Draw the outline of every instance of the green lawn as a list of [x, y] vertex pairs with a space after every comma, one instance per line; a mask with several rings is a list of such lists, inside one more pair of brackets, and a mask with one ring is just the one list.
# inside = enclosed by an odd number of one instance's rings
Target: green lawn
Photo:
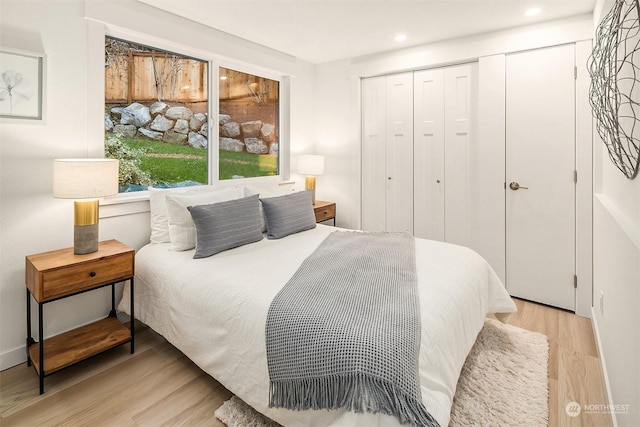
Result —
[[[141, 169], [149, 173], [154, 183], [176, 183], [186, 181], [192, 181], [202, 183], [207, 183], [207, 150], [190, 147], [159, 142], [127, 138], [122, 139], [127, 146], [143, 150], [145, 154], [141, 160]], [[220, 161], [219, 179], [230, 179], [236, 176], [251, 177], [277, 175], [277, 157], [269, 155], [256, 155], [244, 152], [237, 153], [235, 152], [219, 151]]]
[[278, 171], [277, 156], [269, 155], [257, 155], [244, 152], [231, 152], [220, 150], [219, 153], [220, 161], [219, 180], [230, 179], [236, 176], [250, 177], [265, 176], [270, 176], [277, 175]]

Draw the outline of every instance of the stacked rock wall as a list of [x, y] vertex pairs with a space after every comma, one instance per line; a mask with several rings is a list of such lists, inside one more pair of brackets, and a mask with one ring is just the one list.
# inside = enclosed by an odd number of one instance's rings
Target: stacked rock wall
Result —
[[208, 148], [208, 136], [207, 115], [202, 113], [194, 113], [188, 108], [180, 106], [172, 107], [163, 102], [156, 102], [148, 107], [139, 103], [133, 103], [126, 107], [112, 107], [109, 113], [105, 113], [105, 130], [128, 137], [146, 139], [181, 145], [190, 145], [196, 148]]
[[220, 134], [219, 143], [220, 149], [228, 151], [234, 151], [239, 152], [244, 151], [254, 154], [265, 154], [278, 155], [278, 145], [275, 125], [256, 120], [242, 123], [233, 122], [230, 115], [220, 114], [219, 119]]
[[[190, 145], [196, 148], [208, 148], [208, 124], [207, 115], [203, 113], [195, 113], [187, 107], [179, 106], [171, 107], [163, 102], [156, 102], [148, 107], [137, 102], [125, 107], [113, 107], [105, 116], [105, 131], [120, 134], [127, 137], [154, 140], [172, 144], [185, 145]], [[253, 154], [278, 154], [278, 145], [275, 125], [256, 120], [240, 123], [234, 122], [230, 115], [220, 114], [219, 119], [219, 148], [223, 150], [239, 152], [245, 151]]]

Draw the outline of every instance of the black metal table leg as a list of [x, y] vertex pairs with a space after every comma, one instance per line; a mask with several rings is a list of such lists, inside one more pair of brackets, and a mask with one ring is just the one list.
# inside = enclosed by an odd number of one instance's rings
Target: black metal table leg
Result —
[[44, 378], [45, 374], [44, 367], [44, 339], [43, 316], [43, 303], [38, 303], [39, 319], [39, 378], [40, 394], [44, 394]]
[[27, 366], [31, 366], [32, 361], [30, 355], [29, 348], [34, 342], [31, 333], [31, 297], [30, 292], [27, 288], [26, 293], [26, 303], [27, 325], [27, 333], [26, 346]]
[[111, 285], [111, 303], [112, 301], [111, 309], [109, 313], [109, 317], [115, 318], [117, 315], [115, 307], [115, 283], [114, 283], [112, 284]]
[[130, 280], [130, 332], [131, 336], [130, 347], [130, 353], [133, 354], [134, 352], [134, 333], [135, 329], [134, 325], [135, 321], [134, 312], [134, 280], [133, 276]]

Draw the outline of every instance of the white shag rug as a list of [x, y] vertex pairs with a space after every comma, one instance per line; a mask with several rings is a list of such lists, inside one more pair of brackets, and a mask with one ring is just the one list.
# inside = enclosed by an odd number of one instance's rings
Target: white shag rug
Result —
[[[548, 426], [548, 378], [547, 373], [549, 348], [546, 335], [529, 331], [491, 319], [487, 319], [463, 367], [457, 387], [451, 414], [450, 426]], [[234, 395], [215, 411], [215, 416], [229, 427], [275, 427], [280, 425], [256, 411]]]

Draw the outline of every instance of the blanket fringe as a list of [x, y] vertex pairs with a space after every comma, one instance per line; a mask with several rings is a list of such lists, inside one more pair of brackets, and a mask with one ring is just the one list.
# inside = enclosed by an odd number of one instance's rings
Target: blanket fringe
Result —
[[298, 410], [313, 409], [334, 409], [343, 408], [355, 412], [365, 412], [382, 413], [398, 417], [399, 421], [403, 424], [409, 423], [418, 426], [439, 426], [438, 422], [429, 413], [422, 402], [406, 394], [390, 383], [379, 378], [374, 378], [361, 373], [354, 373], [313, 378], [270, 381], [270, 407], [279, 407]]

